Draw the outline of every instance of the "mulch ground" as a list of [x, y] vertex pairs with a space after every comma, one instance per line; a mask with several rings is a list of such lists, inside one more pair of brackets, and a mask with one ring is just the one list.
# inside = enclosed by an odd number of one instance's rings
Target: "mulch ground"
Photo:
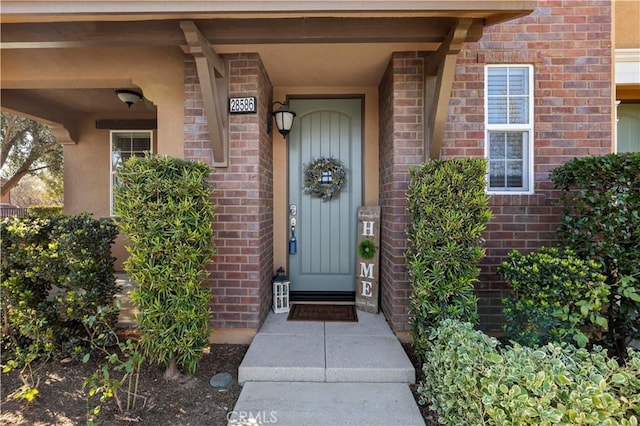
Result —
[[[144, 364], [141, 370], [136, 409], [121, 413], [113, 400], [109, 400], [95, 420], [102, 425], [152, 425], [156, 426], [175, 425], [227, 425], [227, 414], [232, 411], [241, 391], [237, 381], [238, 368], [247, 350], [248, 345], [229, 345], [218, 344], [210, 346], [210, 351], [204, 355], [193, 379], [180, 382], [164, 381], [163, 376], [164, 369], [158, 365]], [[11, 398], [10, 394], [22, 384], [18, 371], [1, 374], [0, 425], [80, 425], [86, 423], [88, 410], [96, 404], [88, 405], [86, 391], [82, 389], [83, 380], [99, 368], [100, 357], [93, 357], [88, 363], [49, 361], [37, 372], [40, 382], [38, 388], [40, 392], [31, 403]], [[225, 391], [218, 391], [209, 385], [209, 380], [215, 373], [230, 372], [235, 380]], [[419, 406], [427, 426], [438, 425], [434, 415], [424, 406]], [[405, 344], [404, 348], [413, 363], [417, 364], [411, 345]], [[415, 369], [418, 382], [424, 376], [420, 367]], [[415, 397], [417, 385], [411, 385]]]

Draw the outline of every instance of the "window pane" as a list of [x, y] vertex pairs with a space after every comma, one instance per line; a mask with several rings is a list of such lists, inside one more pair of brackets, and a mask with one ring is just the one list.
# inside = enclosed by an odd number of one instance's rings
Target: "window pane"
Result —
[[489, 189], [498, 190], [518, 190], [527, 189], [527, 184], [525, 180], [528, 164], [528, 148], [527, 144], [528, 138], [528, 132], [489, 132]]
[[505, 186], [505, 161], [501, 160], [495, 161], [489, 161], [489, 184], [491, 188], [501, 188]]
[[488, 124], [499, 124], [507, 122], [507, 98], [494, 98], [488, 97]]
[[150, 151], [150, 133], [116, 133], [114, 136], [113, 147], [121, 151], [138, 152]]
[[145, 138], [136, 137], [132, 138], [132, 144], [131, 142], [132, 147], [131, 150], [135, 152], [142, 152], [149, 151], [150, 149], [150, 141], [148, 136], [147, 134]]
[[130, 138], [125, 138], [121, 137], [118, 135], [117, 137], [116, 135], [113, 145], [114, 152], [115, 150], [124, 151], [130, 151], [131, 147]]
[[122, 161], [122, 155], [120, 151], [118, 150], [114, 150], [112, 153], [112, 169], [114, 169], [120, 165]]
[[529, 124], [529, 104], [531, 94], [529, 84], [529, 69], [526, 67], [489, 67], [487, 73], [488, 78], [487, 85], [487, 120], [489, 124]]
[[513, 98], [509, 99], [509, 118], [508, 123], [513, 124], [524, 124], [528, 123], [528, 99], [520, 97], [521, 98]]
[[489, 178], [491, 187], [503, 187], [505, 184], [505, 161], [497, 160], [499, 161], [491, 161], [489, 165], [490, 169]]
[[523, 165], [522, 161], [507, 161], [507, 179], [506, 186], [509, 188], [521, 188], [523, 185]]
[[489, 148], [490, 146], [489, 158], [492, 160], [503, 159], [506, 157], [505, 148], [505, 133], [499, 132], [501, 133], [495, 133], [490, 133]]
[[492, 67], [488, 69], [488, 75], [487, 94], [490, 96], [505, 96], [507, 93], [506, 89], [507, 85], [507, 67]]
[[510, 132], [506, 133], [507, 145], [507, 159], [515, 159], [522, 160], [524, 159], [523, 144], [523, 134], [520, 132]]
[[508, 70], [509, 75], [508, 82], [509, 89], [508, 91], [510, 96], [525, 95], [529, 95], [528, 80], [528, 68], [520, 67], [509, 67]]

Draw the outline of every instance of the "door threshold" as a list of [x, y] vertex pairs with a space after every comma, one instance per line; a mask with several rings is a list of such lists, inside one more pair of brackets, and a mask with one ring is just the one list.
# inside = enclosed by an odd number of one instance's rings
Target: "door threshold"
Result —
[[311, 303], [318, 304], [320, 303], [333, 304], [343, 303], [348, 304], [355, 304], [355, 292], [332, 292], [310, 291], [290, 291], [290, 301], [293, 303]]

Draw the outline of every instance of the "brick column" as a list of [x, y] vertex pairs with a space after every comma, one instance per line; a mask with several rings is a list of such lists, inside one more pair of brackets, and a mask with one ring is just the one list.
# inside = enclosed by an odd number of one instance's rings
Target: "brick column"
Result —
[[[273, 167], [272, 140], [266, 129], [266, 116], [271, 103], [272, 86], [258, 54], [224, 55], [229, 65], [229, 96], [257, 96], [258, 114], [229, 115], [229, 167], [216, 169], [210, 176], [215, 192], [213, 200], [217, 205], [214, 227], [217, 252], [210, 267], [211, 275], [206, 282], [212, 289], [213, 296], [211, 304], [212, 311], [211, 324], [216, 328], [248, 328], [257, 329], [267, 314], [271, 301], [271, 283], [273, 271]], [[206, 117], [203, 110], [198, 78], [194, 61], [188, 57], [185, 61], [185, 158], [202, 160], [211, 163], [211, 152]]]
[[380, 123], [380, 194], [381, 216], [380, 267], [381, 291], [381, 308], [395, 331], [409, 330], [408, 313], [410, 290], [404, 254], [406, 250], [406, 228], [410, 220], [406, 206], [406, 191], [409, 177], [407, 172], [411, 166], [421, 163], [423, 159], [424, 63], [422, 58], [416, 52], [394, 53], [379, 87]]

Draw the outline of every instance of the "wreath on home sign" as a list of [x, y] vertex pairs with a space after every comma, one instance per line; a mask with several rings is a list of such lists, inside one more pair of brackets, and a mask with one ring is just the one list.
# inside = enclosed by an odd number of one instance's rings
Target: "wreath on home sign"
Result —
[[338, 195], [346, 183], [347, 170], [341, 161], [331, 157], [321, 157], [305, 165], [304, 176], [304, 192], [317, 198], [321, 198], [323, 202], [331, 200], [333, 197]]
[[371, 240], [365, 239], [361, 241], [358, 247], [358, 251], [360, 256], [364, 259], [369, 260], [375, 256], [376, 252], [376, 246]]

